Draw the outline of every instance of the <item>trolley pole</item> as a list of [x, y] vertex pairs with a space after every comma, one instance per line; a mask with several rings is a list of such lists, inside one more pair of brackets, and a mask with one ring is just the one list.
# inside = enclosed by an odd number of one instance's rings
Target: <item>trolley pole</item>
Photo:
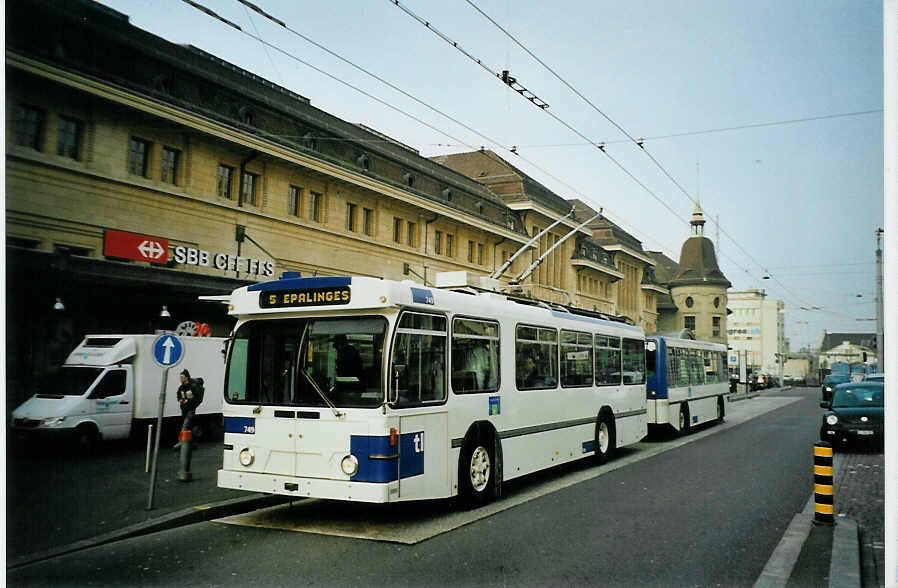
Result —
[[821, 441], [814, 444], [814, 523], [822, 525], [834, 525], [833, 465], [833, 453], [832, 446], [827, 442]]

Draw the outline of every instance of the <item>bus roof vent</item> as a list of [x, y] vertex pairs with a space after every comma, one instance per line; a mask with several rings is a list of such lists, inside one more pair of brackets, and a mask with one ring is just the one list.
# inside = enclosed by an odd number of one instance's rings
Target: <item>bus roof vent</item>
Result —
[[453, 271], [451, 272], [438, 272], [435, 278], [434, 285], [439, 288], [452, 289], [472, 288], [477, 290], [493, 292], [502, 292], [502, 285], [499, 280], [465, 271]]

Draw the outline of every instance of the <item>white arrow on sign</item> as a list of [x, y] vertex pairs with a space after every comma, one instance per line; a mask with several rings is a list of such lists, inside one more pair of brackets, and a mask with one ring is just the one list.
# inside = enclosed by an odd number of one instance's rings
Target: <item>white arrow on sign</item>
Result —
[[151, 259], [158, 259], [164, 254], [165, 250], [158, 241], [144, 240], [138, 247], [139, 252], [145, 257]]
[[176, 346], [173, 342], [171, 337], [168, 337], [162, 344], [165, 350], [163, 359], [162, 363], [167, 364], [171, 363], [171, 349]]

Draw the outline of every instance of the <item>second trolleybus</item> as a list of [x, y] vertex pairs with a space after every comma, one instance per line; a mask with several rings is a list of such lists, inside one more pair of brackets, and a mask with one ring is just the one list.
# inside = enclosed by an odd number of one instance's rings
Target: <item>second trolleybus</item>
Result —
[[473, 505], [501, 495], [501, 482], [590, 455], [604, 462], [616, 448], [638, 442], [646, 434], [645, 337], [640, 327], [562, 307], [469, 288], [462, 291], [366, 277], [289, 277], [239, 288], [229, 298], [229, 313], [238, 319], [229, 343], [223, 408], [225, 427], [223, 463], [217, 478], [220, 487], [286, 495], [384, 503], [409, 500], [445, 498], [458, 495]]
[[688, 433], [692, 426], [714, 421], [722, 422], [725, 415], [726, 399], [729, 392], [728, 373], [726, 367], [726, 346], [718, 343], [656, 335], [646, 338], [647, 393], [648, 422], [650, 429], [671, 429], [680, 433]]

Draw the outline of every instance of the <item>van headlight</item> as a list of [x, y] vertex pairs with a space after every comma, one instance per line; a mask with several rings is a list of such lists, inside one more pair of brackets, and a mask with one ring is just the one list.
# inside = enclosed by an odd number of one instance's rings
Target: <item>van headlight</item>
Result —
[[46, 418], [41, 421], [41, 426], [50, 427], [56, 426], [64, 422], [65, 418], [64, 416], [60, 417], [54, 417]]
[[828, 425], [833, 426], [831, 425], [836, 425], [838, 421], [838, 417], [835, 415], [829, 415], [826, 417], [826, 421]]
[[341, 462], [341, 469], [347, 476], [351, 476], [355, 475], [358, 471], [359, 463], [356, 457], [350, 454], [344, 457]]
[[239, 460], [241, 464], [245, 467], [251, 466], [254, 461], [254, 453], [251, 448], [248, 447], [241, 450], [239, 454]]

